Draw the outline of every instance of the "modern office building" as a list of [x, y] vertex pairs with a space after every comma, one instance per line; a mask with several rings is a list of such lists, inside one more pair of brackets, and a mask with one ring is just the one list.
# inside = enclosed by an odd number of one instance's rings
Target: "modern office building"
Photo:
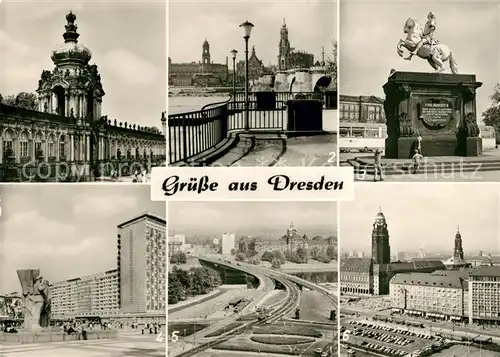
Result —
[[398, 274], [393, 277], [390, 282], [390, 290], [391, 306], [394, 312], [406, 313], [417, 316], [422, 316], [446, 320], [459, 321], [463, 319], [467, 312], [468, 306], [467, 283], [468, 275], [467, 271], [449, 271], [445, 270], [432, 273], [408, 273]]
[[110, 317], [118, 315], [120, 312], [119, 300], [118, 269], [108, 271], [94, 274], [88, 276], [71, 279], [51, 284], [52, 304], [52, 311], [53, 317], [63, 319], [67, 318], [99, 316], [100, 317]]
[[119, 274], [120, 296], [120, 305], [122, 313], [134, 313], [165, 312], [166, 306], [166, 220], [149, 213], [144, 213], [119, 225], [117, 234], [118, 254], [117, 259]]
[[469, 274], [468, 288], [469, 300], [469, 308], [468, 315], [470, 323], [475, 322], [483, 323], [483, 322], [496, 324], [500, 325], [500, 266], [481, 266], [472, 270]]
[[52, 314], [54, 319], [64, 319], [82, 317], [94, 317], [120, 319], [132, 319], [137, 322], [166, 322], [166, 221], [162, 218], [149, 213], [144, 213], [118, 225], [117, 244], [117, 269], [58, 282], [51, 284], [52, 306]]
[[221, 253], [225, 255], [229, 255], [234, 248], [235, 250], [235, 234], [231, 234], [225, 233], [221, 235], [221, 245], [222, 251]]

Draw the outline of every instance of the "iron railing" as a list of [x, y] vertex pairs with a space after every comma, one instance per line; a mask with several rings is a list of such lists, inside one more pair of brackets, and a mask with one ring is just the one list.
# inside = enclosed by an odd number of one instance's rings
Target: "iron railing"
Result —
[[278, 132], [287, 130], [287, 102], [296, 99], [314, 99], [322, 102], [325, 109], [337, 109], [337, 92], [311, 92], [301, 93], [279, 92], [255, 92], [249, 93], [248, 104], [248, 118], [245, 118], [245, 92], [236, 92], [228, 101], [210, 104], [197, 111], [168, 115], [169, 145], [169, 165], [187, 161], [213, 148], [227, 139], [230, 132], [246, 130], [255, 131], [269, 131]]

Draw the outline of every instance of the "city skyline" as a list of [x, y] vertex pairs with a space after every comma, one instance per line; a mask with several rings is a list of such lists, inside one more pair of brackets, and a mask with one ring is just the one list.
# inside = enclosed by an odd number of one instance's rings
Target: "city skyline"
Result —
[[432, 184], [379, 184], [375, 190], [372, 184], [357, 185], [354, 201], [340, 203], [339, 244], [343, 251], [358, 251], [371, 252], [371, 235], [375, 217], [380, 209], [386, 218], [392, 255], [398, 252], [417, 252], [421, 249], [426, 254], [431, 254], [437, 251], [453, 254], [454, 240], [458, 227], [460, 231], [465, 255], [477, 255], [481, 249], [484, 254], [500, 252], [499, 189], [496, 184], [481, 184], [481, 190], [475, 185], [462, 185]]
[[145, 126], [154, 126], [161, 129], [161, 113], [166, 110], [166, 5], [165, 1], [141, 2], [64, 2], [33, 2], [5, 1], [0, 4], [2, 16], [2, 27], [0, 31], [1, 77], [0, 92], [4, 97], [22, 92], [35, 93], [42, 70], [51, 70], [55, 67], [50, 57], [53, 47], [64, 43], [63, 36], [66, 23], [66, 16], [71, 10], [76, 16], [76, 22], [80, 36], [77, 42], [87, 47], [92, 53], [91, 63], [97, 64], [104, 90], [102, 115], [107, 115], [109, 119]]
[[0, 282], [0, 294], [19, 292], [21, 288], [16, 273], [17, 269], [39, 268], [43, 277], [51, 283], [88, 275], [109, 270], [116, 269], [117, 241], [117, 225], [126, 221], [147, 211], [162, 218], [165, 218], [165, 202], [150, 202], [150, 187], [145, 185], [69, 185], [45, 185], [41, 190], [39, 185], [5, 185], [0, 188], [0, 196], [2, 207], [0, 222], [0, 271], [2, 275]]
[[[450, 47], [458, 64], [460, 74], [476, 74], [476, 80], [484, 84], [477, 91], [477, 117], [480, 121], [483, 112], [492, 104], [489, 97], [493, 94], [495, 84], [500, 81], [500, 74], [498, 64], [500, 60], [500, 5], [496, 2], [459, 2], [446, 0], [438, 3], [393, 2], [365, 1], [361, 2], [353, 1], [348, 2], [344, 1], [340, 4], [340, 47], [339, 71], [341, 75], [340, 84], [340, 93], [344, 95], [374, 95], [384, 98], [382, 87], [386, 82], [391, 69], [398, 71], [425, 72], [433, 72], [426, 60], [415, 57], [410, 61], [403, 60], [396, 52], [396, 45], [400, 38], [407, 37], [403, 32], [403, 25], [409, 17], [415, 18], [423, 27], [427, 15], [431, 10], [436, 16], [436, 28], [434, 36], [441, 43]], [[445, 63], [446, 73], [450, 73], [449, 63]], [[475, 24], [471, 28], [468, 24]], [[407, 50], [403, 56], [407, 56]]]
[[[272, 2], [266, 2], [261, 6], [239, 0], [234, 2], [184, 2], [174, 1], [169, 4], [169, 53], [172, 63], [188, 63], [201, 61], [202, 47], [203, 40], [207, 39], [210, 45], [211, 58], [214, 63], [225, 63], [226, 55], [231, 62], [230, 52], [234, 47], [238, 52], [236, 61], [244, 60], [244, 47], [243, 30], [238, 26], [246, 20], [255, 25], [249, 41], [249, 51], [255, 46], [256, 54], [265, 66], [277, 64], [280, 31], [284, 18], [288, 29], [291, 46], [298, 50], [314, 54], [314, 61], [321, 61], [322, 46], [324, 47], [325, 59], [332, 59], [332, 41], [337, 39], [337, 5], [335, 1], [313, 0], [308, 2], [276, 0]], [[315, 26], [319, 23], [326, 23], [332, 26]]]
[[[299, 234], [305, 234], [311, 238], [319, 233], [337, 236], [337, 202], [172, 202], [168, 208], [169, 235], [177, 234], [194, 235], [205, 234], [209, 236], [219, 235], [223, 233], [234, 233], [238, 235], [255, 235], [260, 234], [265, 236], [280, 234], [278, 238], [284, 234], [292, 221]], [[193, 213], [197, 218], [194, 222], [192, 219]]]

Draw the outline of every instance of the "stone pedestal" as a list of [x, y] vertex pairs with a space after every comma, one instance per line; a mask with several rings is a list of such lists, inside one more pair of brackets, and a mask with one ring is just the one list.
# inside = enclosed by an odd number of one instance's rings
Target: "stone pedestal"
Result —
[[418, 145], [418, 137], [421, 137], [420, 147], [422, 156], [481, 156], [482, 146], [476, 119], [476, 89], [480, 87], [482, 83], [476, 81], [475, 75], [460, 75], [436, 73], [394, 72], [383, 87], [386, 95], [384, 106], [387, 122], [387, 132], [388, 136], [385, 143], [385, 157], [403, 159], [412, 157]]

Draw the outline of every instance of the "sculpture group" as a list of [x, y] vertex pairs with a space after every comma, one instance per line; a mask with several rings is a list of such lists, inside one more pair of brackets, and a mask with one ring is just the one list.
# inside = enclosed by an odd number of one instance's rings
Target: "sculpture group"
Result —
[[22, 296], [21, 298], [24, 309], [24, 329], [33, 330], [49, 327], [51, 314], [51, 300], [49, 282], [40, 275], [39, 269], [29, 269], [27, 270], [17, 270], [17, 274], [19, 278], [22, 288]]
[[434, 34], [436, 27], [436, 21], [434, 13], [430, 12], [427, 17], [427, 22], [423, 28], [415, 19], [409, 18], [404, 25], [403, 32], [407, 35], [405, 39], [400, 39], [397, 46], [398, 55], [402, 58], [404, 53], [403, 48], [406, 48], [410, 53], [406, 60], [411, 60], [414, 55], [426, 60], [438, 72], [445, 71], [444, 62], [449, 61], [451, 71], [454, 75], [458, 73], [458, 65], [454, 58], [453, 51], [447, 46], [440, 43], [434, 38]]

